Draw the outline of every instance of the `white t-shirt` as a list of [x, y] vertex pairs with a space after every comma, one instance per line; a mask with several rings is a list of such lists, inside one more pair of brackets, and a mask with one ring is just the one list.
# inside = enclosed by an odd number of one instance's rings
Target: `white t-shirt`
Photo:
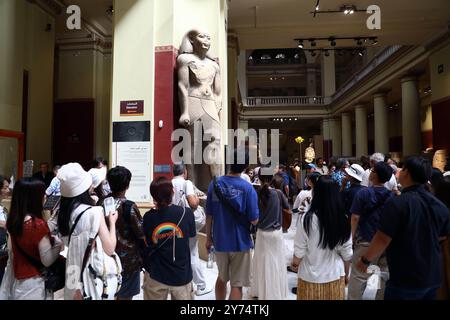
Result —
[[351, 234], [348, 240], [344, 245], [338, 246], [332, 250], [327, 249], [323, 249], [319, 246], [320, 238], [320, 234], [317, 215], [313, 214], [309, 235], [305, 231], [303, 222], [306, 215], [302, 216], [301, 222], [298, 227], [294, 241], [294, 255], [302, 260], [299, 266], [298, 278], [311, 283], [326, 283], [338, 280], [341, 277], [345, 276], [344, 261], [350, 261], [353, 255]]
[[315, 170], [317, 172], [321, 173], [323, 175], [327, 175], [329, 172], [329, 170], [327, 166], [323, 165], [322, 168], [317, 167]]
[[245, 173], [241, 173], [241, 178], [250, 183], [252, 183], [250, 177]]
[[309, 197], [310, 199], [312, 196], [312, 191], [310, 190], [302, 190], [298, 195], [293, 205], [293, 210], [298, 209], [302, 206], [302, 202], [307, 198]]
[[0, 205], [0, 221], [2, 222], [6, 222], [7, 219], [6, 214], [6, 213], [3, 206]]
[[[188, 202], [187, 201], [187, 199], [182, 196], [185, 195], [187, 197], [195, 194], [193, 183], [189, 180], [186, 180], [182, 177], [176, 177], [172, 179], [172, 183], [174, 188], [174, 195], [172, 200], [172, 204], [176, 205], [180, 205], [181, 200]], [[188, 203], [185, 203], [185, 207], [189, 207]]]
[[[391, 191], [399, 189], [398, 188], [397, 180], [396, 178], [394, 174], [393, 174], [390, 180], [384, 184], [385, 188]], [[371, 169], [367, 169], [364, 173], [362, 179], [361, 185], [364, 186], [368, 187], [372, 186], [372, 185], [369, 180]]]

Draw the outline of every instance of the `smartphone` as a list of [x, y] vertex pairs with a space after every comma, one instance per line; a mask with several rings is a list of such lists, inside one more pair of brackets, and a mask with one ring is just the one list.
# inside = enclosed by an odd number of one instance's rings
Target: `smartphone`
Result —
[[115, 206], [114, 199], [113, 197], [109, 197], [104, 200], [104, 205], [105, 215], [107, 218], [112, 211], [114, 213], [116, 210]]

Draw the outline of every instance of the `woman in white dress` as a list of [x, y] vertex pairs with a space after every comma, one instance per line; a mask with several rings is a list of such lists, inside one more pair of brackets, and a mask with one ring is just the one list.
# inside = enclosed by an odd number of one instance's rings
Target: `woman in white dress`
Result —
[[259, 194], [259, 201], [260, 215], [256, 237], [253, 268], [252, 295], [260, 300], [281, 300], [286, 299], [288, 292], [288, 286], [285, 259], [285, 249], [282, 228], [282, 209], [289, 209], [287, 198], [282, 195], [281, 191], [271, 188], [270, 183], [273, 176], [260, 175], [262, 185]]
[[108, 216], [109, 226], [107, 226], [103, 207], [96, 207], [90, 195], [90, 190], [92, 186], [92, 176], [76, 163], [72, 163], [62, 167], [57, 174], [61, 182], [61, 204], [58, 216], [58, 228], [68, 247], [66, 267], [66, 284], [64, 294], [65, 300], [113, 300], [120, 287], [122, 270], [119, 258], [115, 255], [116, 239], [116, 230], [115, 225], [117, 218], [117, 212], [110, 212]]

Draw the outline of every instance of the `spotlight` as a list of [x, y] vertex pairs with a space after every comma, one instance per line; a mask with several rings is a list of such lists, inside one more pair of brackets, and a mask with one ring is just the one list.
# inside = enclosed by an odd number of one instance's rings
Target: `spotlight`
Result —
[[344, 52], [343, 50], [337, 50], [339, 56], [343, 56]]
[[356, 38], [355, 41], [356, 41], [358, 46], [362, 46], [363, 44], [363, 43], [362, 39], [358, 38]]
[[372, 45], [374, 45], [378, 44], [378, 42], [377, 38], [373, 38], [372, 41]]
[[349, 12], [349, 14], [354, 14], [355, 10], [354, 12], [354, 9], [350, 9]]
[[328, 57], [330, 56], [330, 52], [327, 50], [325, 50], [325, 56]]
[[317, 55], [315, 51], [313, 51], [315, 50], [311, 51], [311, 56], [314, 57]]
[[295, 118], [295, 121], [298, 121], [298, 118]]
[[348, 15], [349, 14], [349, 10], [347, 9], [345, 9], [344, 12], [345, 15]]
[[362, 50], [361, 49], [358, 53], [359, 56], [363, 57], [364, 55], [364, 51]]
[[309, 40], [310, 42], [311, 47], [315, 47], [316, 45], [315, 39], [311, 39]]
[[319, 11], [320, 9], [320, 0], [318, 0], [315, 7], [315, 11]]
[[334, 47], [335, 45], [336, 47], [336, 43], [335, 38], [331, 37], [329, 38], [330, 44], [330, 45]]
[[304, 48], [303, 40], [300, 40], [298, 46], [301, 50], [302, 49]]

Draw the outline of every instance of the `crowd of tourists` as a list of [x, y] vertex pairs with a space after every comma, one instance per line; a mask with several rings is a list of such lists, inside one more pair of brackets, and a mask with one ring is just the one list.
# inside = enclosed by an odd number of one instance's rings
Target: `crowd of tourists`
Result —
[[[409, 157], [399, 164], [379, 152], [354, 164], [346, 159], [333, 159], [327, 168], [322, 158], [302, 166], [299, 162], [287, 167], [280, 164], [273, 173], [262, 167], [251, 168], [247, 161], [241, 164], [237, 161], [227, 167], [227, 174], [212, 180], [202, 207], [201, 193], [190, 179], [184, 164], [173, 165], [173, 179], [161, 177], [151, 182], [150, 191], [154, 204], [147, 213], [141, 214], [137, 204], [126, 198], [133, 172], [119, 166], [108, 170], [106, 161], [97, 158], [88, 172], [78, 163], [69, 163], [50, 172], [48, 164], [41, 164], [39, 172], [32, 177], [18, 180], [11, 191], [7, 178], [0, 177], [2, 198], [12, 194], [9, 210], [0, 205], [0, 299], [21, 300], [52, 300], [56, 291], [63, 290], [65, 300], [131, 300], [143, 290], [145, 300], [188, 300], [210, 293], [214, 288], [216, 300], [239, 300], [244, 298], [243, 288], [250, 288], [249, 297], [261, 300], [286, 300], [289, 294], [288, 272], [296, 272], [298, 280], [295, 290], [298, 300], [362, 300], [371, 275], [376, 274], [380, 280], [376, 299], [448, 299], [450, 295], [450, 175], [432, 167], [429, 161], [418, 156]], [[199, 232], [206, 234], [205, 248], [215, 260], [218, 270], [216, 284], [207, 282], [205, 264], [200, 261]], [[285, 235], [290, 230], [295, 233], [292, 260], [287, 263]], [[60, 199], [48, 217], [44, 213], [44, 205], [53, 197]]]

